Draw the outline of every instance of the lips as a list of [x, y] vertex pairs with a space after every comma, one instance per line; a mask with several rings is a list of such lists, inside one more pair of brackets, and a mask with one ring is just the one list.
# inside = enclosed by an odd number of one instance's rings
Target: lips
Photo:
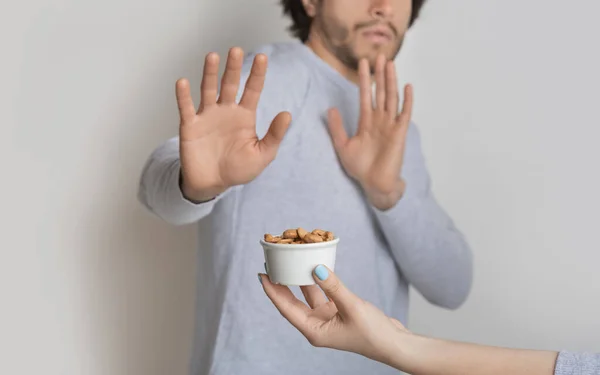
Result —
[[379, 43], [383, 43], [391, 41], [393, 39], [393, 35], [392, 31], [388, 28], [383, 26], [376, 26], [374, 27], [370, 27], [364, 30], [362, 34], [368, 39], [374, 42]]

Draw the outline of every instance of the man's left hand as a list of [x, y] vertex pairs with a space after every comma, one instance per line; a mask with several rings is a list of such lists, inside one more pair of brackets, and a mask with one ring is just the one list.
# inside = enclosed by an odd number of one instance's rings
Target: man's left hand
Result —
[[411, 85], [406, 85], [404, 91], [404, 101], [402, 111], [398, 115], [399, 97], [394, 61], [388, 61], [381, 55], [376, 59], [375, 74], [376, 92], [375, 103], [373, 103], [371, 92], [371, 76], [368, 60], [362, 59], [359, 63], [360, 95], [360, 115], [357, 133], [349, 138], [343, 126], [340, 112], [334, 108], [329, 111], [329, 127], [335, 149], [345, 171], [361, 185], [370, 203], [380, 210], [386, 210], [394, 206], [404, 193], [405, 184], [401, 176], [406, 135], [410, 122], [413, 103], [413, 94]]

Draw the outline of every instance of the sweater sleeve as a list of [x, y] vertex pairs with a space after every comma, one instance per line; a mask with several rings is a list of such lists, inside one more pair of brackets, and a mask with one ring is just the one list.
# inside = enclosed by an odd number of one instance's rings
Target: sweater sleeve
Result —
[[373, 208], [377, 219], [397, 263], [406, 278], [429, 302], [442, 307], [453, 309], [457, 308], [467, 299], [472, 283], [472, 252], [462, 233], [457, 229], [452, 220], [437, 202], [431, 190], [430, 179], [422, 151], [419, 132], [415, 125], [411, 124], [407, 137], [402, 176], [406, 182], [406, 190], [404, 195], [396, 205], [388, 210], [383, 211]]
[[555, 375], [600, 375], [600, 353], [577, 353], [565, 351], [561, 351], [558, 356], [555, 368]]
[[167, 222], [174, 225], [183, 225], [195, 222], [210, 214], [216, 202], [229, 193], [229, 189], [211, 201], [200, 203], [194, 203], [186, 199], [181, 192], [179, 181], [180, 173], [179, 137], [172, 137], [154, 150], [149, 157], [142, 171], [138, 191], [138, 199], [148, 210]]

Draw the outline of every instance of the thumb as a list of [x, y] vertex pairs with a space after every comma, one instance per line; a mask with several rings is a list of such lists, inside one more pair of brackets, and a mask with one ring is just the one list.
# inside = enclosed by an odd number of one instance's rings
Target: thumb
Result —
[[346, 144], [348, 140], [348, 136], [346, 131], [344, 128], [342, 118], [340, 112], [335, 108], [331, 108], [328, 112], [328, 123], [331, 136], [335, 150], [338, 151]]
[[260, 140], [259, 145], [261, 151], [267, 152], [270, 156], [274, 157], [277, 150], [286, 133], [291, 121], [291, 114], [288, 112], [280, 112], [274, 119], [271, 124], [265, 136]]
[[338, 310], [342, 316], [350, 316], [354, 307], [359, 298], [349, 290], [345, 286], [333, 272], [323, 265], [318, 265], [314, 270], [314, 278], [329, 299], [334, 302]]

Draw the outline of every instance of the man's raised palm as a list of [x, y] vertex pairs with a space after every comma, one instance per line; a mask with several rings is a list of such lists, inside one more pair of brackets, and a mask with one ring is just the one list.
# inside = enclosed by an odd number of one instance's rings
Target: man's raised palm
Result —
[[201, 102], [197, 112], [191, 97], [189, 82], [184, 79], [178, 81], [176, 87], [177, 99], [180, 116], [180, 150], [182, 185], [183, 193], [190, 199], [200, 201], [212, 198], [229, 187], [250, 182], [262, 172], [274, 158], [291, 120], [290, 114], [286, 112], [279, 113], [273, 121], [266, 135], [260, 140], [256, 133], [256, 109], [264, 83], [267, 65], [267, 57], [260, 54], [256, 56], [241, 99], [236, 103], [243, 61], [243, 51], [238, 48], [232, 48], [229, 53], [225, 71], [221, 83], [220, 96], [218, 92], [218, 76], [219, 56], [213, 53], [207, 55], [205, 63], [201, 89]]

